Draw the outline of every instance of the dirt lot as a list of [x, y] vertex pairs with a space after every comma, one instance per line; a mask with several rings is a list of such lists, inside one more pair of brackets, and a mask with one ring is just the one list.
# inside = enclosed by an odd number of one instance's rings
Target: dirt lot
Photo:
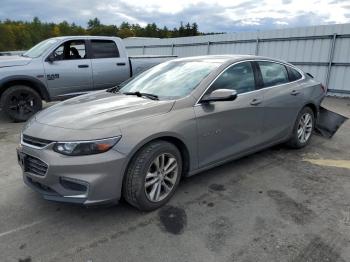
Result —
[[[87, 208], [48, 202], [43, 200], [23, 184], [20, 169], [16, 162], [15, 150], [22, 124], [11, 123], [1, 114], [0, 119], [0, 261], [161, 261], [306, 261], [310, 262], [341, 261], [350, 261], [350, 121], [346, 122], [331, 141], [315, 135], [310, 146], [302, 150], [289, 150], [281, 145], [183, 180], [175, 196], [169, 204], [161, 210], [149, 213], [141, 213], [123, 203], [114, 207]], [[350, 100], [329, 98], [323, 103], [328, 108], [350, 117]]]

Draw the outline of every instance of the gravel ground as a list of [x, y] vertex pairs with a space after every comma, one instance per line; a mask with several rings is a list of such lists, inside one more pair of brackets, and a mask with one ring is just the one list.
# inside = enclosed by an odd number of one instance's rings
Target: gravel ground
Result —
[[[0, 113], [0, 261], [82, 261], [86, 262], [109, 261], [267, 261], [298, 261], [319, 262], [350, 261], [350, 121], [346, 122], [331, 140], [314, 135], [311, 145], [301, 150], [290, 150], [281, 145], [227, 164], [183, 180], [173, 199], [162, 209], [149, 213], [142, 213], [121, 202], [119, 206], [90, 208], [47, 202], [23, 184], [20, 169], [16, 161], [15, 149], [22, 124], [11, 123]], [[327, 98], [324, 103], [327, 108], [350, 117], [350, 100], [345, 99]]]

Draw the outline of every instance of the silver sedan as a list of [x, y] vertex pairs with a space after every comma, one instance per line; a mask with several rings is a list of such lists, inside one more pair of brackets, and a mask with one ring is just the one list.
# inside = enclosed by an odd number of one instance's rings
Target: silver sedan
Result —
[[142, 210], [153, 210], [163, 205], [173, 196], [181, 177], [193, 175], [207, 169], [214, 167], [279, 143], [285, 143], [294, 148], [301, 148], [309, 143], [319, 111], [319, 106], [327, 91], [322, 85], [296, 67], [285, 62], [264, 57], [231, 55], [221, 56], [206, 56], [177, 59], [158, 65], [121, 85], [107, 90], [95, 92], [59, 103], [35, 115], [24, 127], [18, 152], [18, 160], [23, 170], [23, 179], [28, 186], [42, 194], [45, 199], [89, 205], [116, 202], [122, 197], [132, 205]]

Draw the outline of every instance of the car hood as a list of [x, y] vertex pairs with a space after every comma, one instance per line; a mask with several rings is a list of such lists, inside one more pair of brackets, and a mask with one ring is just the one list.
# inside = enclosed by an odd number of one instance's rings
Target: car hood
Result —
[[29, 62], [33, 59], [29, 58], [20, 56], [0, 56], [0, 68], [3, 67], [21, 66], [29, 64]]
[[100, 91], [70, 99], [50, 107], [36, 115], [35, 121], [42, 124], [70, 129], [96, 129], [117, 126], [129, 121], [136, 121], [144, 118], [166, 113], [170, 111], [175, 101], [165, 101], [151, 100], [147, 98], [139, 97], [131, 95], [115, 94], [104, 91]]

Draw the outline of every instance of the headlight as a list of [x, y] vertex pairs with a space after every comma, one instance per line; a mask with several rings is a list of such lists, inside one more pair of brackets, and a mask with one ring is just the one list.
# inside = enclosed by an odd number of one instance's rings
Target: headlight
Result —
[[91, 141], [85, 141], [63, 142], [58, 142], [54, 144], [53, 150], [61, 154], [72, 156], [76, 156], [96, 154], [107, 152], [109, 150], [120, 140], [121, 136], [116, 137]]

